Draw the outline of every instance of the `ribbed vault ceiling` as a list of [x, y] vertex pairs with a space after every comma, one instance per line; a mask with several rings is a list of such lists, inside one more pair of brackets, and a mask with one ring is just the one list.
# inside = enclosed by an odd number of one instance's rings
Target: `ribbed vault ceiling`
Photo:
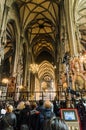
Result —
[[[51, 64], [55, 62], [57, 49], [57, 44], [58, 40], [57, 37], [59, 33], [58, 29], [59, 23], [59, 1], [61, 0], [14, 0], [13, 8], [14, 7], [15, 7], [19, 21], [20, 25], [21, 32], [21, 36], [24, 35], [27, 40], [29, 49], [31, 49], [33, 57], [34, 57], [34, 61], [42, 66], [42, 62], [43, 63], [43, 67], [40, 67], [40, 71], [39, 73], [40, 77], [45, 76], [50, 76], [52, 79], [52, 74], [54, 75], [53, 71], [55, 70], [53, 68], [51, 72]], [[86, 0], [75, 0], [77, 1], [73, 1], [73, 10], [74, 8], [73, 13], [75, 25], [78, 26], [81, 43], [86, 50]], [[12, 53], [14, 53], [15, 45], [15, 32], [14, 30], [15, 26], [12, 21], [7, 24], [7, 43], [6, 47], [9, 49], [5, 49], [6, 53], [7, 53], [8, 50], [13, 51]], [[47, 64], [49, 64], [49, 66], [46, 65], [46, 60], [47, 62], [48, 60]], [[43, 68], [44, 66], [44, 70]]]
[[[25, 36], [32, 51], [32, 54], [34, 58], [35, 62], [39, 63], [38, 64], [42, 62], [42, 60], [46, 61], [46, 60], [50, 61], [47, 63], [49, 64], [48, 67], [45, 65], [43, 70], [42, 66], [40, 69], [42, 75], [45, 76], [46, 76], [45, 72], [46, 70], [47, 76], [48, 76], [52, 77], [52, 73], [54, 78], [54, 73], [51, 72], [54, 71], [52, 67], [52, 71], [50, 71], [51, 69], [51, 64], [54, 62], [56, 49], [56, 37], [58, 33], [58, 0], [17, 0], [15, 5], [19, 11], [19, 17], [21, 29]], [[41, 75], [40, 77], [42, 77]]]
[[57, 0], [52, 1], [46, 0], [17, 0], [17, 4], [20, 14], [20, 21], [22, 30], [24, 31], [26, 36], [28, 40], [30, 45], [32, 46], [32, 50], [33, 50], [35, 56], [36, 56], [44, 50], [44, 49], [51, 53], [51, 51], [53, 55], [54, 54], [54, 50], [55, 44], [56, 34], [58, 33], [56, 27], [57, 29], [58, 21], [58, 4]]

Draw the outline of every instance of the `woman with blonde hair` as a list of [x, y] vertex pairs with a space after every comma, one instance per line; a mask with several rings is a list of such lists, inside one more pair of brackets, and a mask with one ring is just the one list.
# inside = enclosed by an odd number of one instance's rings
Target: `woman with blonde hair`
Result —
[[19, 130], [20, 128], [21, 123], [20, 122], [20, 113], [25, 107], [25, 102], [24, 101], [20, 101], [17, 106], [17, 107], [14, 112], [16, 114], [17, 122], [16, 126], [16, 130]]
[[1, 122], [1, 129], [4, 130], [15, 130], [16, 126], [16, 121], [17, 123], [16, 116], [13, 111], [13, 106], [9, 104], [6, 106], [6, 114], [2, 117]]
[[[29, 101], [25, 101], [25, 108], [23, 108], [20, 112], [19, 123], [20, 121], [20, 130], [29, 130], [30, 124], [30, 102]], [[19, 129], [18, 128], [18, 130], [19, 130]]]
[[19, 103], [17, 106], [17, 109], [20, 110], [21, 110], [25, 108], [25, 104], [24, 101], [22, 101], [20, 102]]

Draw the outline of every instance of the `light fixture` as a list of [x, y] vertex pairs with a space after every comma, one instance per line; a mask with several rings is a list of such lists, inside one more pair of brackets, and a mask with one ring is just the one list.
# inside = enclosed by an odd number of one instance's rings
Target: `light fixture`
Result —
[[24, 87], [21, 85], [17, 87], [20, 89], [21, 91]]
[[10, 81], [6, 78], [3, 78], [2, 81], [2, 83], [8, 84], [9, 82]]
[[32, 64], [30, 64], [29, 69], [33, 74], [36, 74], [37, 73], [39, 69], [39, 65], [34, 63]]

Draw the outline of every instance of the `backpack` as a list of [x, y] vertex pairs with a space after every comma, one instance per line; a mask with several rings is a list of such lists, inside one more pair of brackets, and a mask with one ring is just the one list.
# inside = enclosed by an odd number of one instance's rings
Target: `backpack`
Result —
[[55, 115], [52, 111], [48, 113], [48, 111], [46, 115], [46, 112], [42, 114], [40, 114], [40, 125], [41, 123], [40, 127], [41, 129], [39, 130], [46, 130], [47, 126], [47, 125], [51, 119], [51, 118], [55, 117]]

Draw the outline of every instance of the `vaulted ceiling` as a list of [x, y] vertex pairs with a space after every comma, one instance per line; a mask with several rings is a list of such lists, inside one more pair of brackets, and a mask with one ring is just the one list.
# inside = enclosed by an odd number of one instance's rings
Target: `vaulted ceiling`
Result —
[[[38, 74], [40, 78], [50, 80], [55, 78], [54, 75], [54, 67], [56, 60], [57, 44], [58, 38], [57, 40], [58, 34], [59, 16], [59, 9], [58, 4], [59, 6], [59, 0], [14, 0], [13, 5], [12, 3], [12, 8], [15, 10], [16, 14], [15, 14], [18, 21], [19, 21], [19, 25], [20, 31], [21, 32], [20, 36], [25, 38], [27, 42], [28, 46], [29, 51], [30, 50], [32, 58], [33, 59], [35, 63], [40, 64], [39, 69], [40, 67], [39, 73], [40, 74]], [[8, 76], [12, 75], [12, 74], [14, 63], [16, 48], [17, 45], [16, 40], [17, 31], [15, 22], [11, 19], [9, 19], [6, 29], [3, 35], [4, 39], [3, 38], [5, 45], [4, 51], [5, 53], [2, 70], [3, 76]], [[26, 56], [26, 51], [24, 47], [24, 56]], [[5, 40], [6, 38], [6, 42]], [[10, 65], [9, 63], [10, 61]], [[24, 59], [25, 61], [25, 58]]]
[[[40, 58], [42, 55], [43, 59], [46, 59], [46, 57], [49, 61], [49, 59], [53, 60], [55, 56], [56, 37], [56, 36], [58, 32], [58, 1], [54, 0], [55, 1], [45, 0], [17, 0], [16, 3], [16, 7], [17, 7], [19, 11], [19, 15], [20, 19], [19, 18], [21, 25], [21, 31], [22, 29], [28, 41], [29, 46], [30, 45], [34, 56], [36, 61], [41, 62], [37, 59], [42, 59]], [[52, 58], [53, 59], [50, 58], [51, 56]]]
[[[50, 64], [48, 67], [45, 65], [43, 66], [45, 67], [40, 67], [40, 71], [42, 72], [42, 75], [49, 76], [49, 74], [51, 78], [53, 78], [54, 74], [53, 72], [53, 76], [52, 75], [52, 70], [53, 70], [54, 73], [54, 69], [51, 65], [53, 66], [53, 65], [55, 62], [57, 47], [57, 42], [58, 28], [59, 22], [58, 24], [59, 19], [59, 15], [58, 8], [59, 0], [15, 0], [15, 1], [12, 6], [16, 9], [19, 20], [21, 30], [21, 34], [20, 35], [25, 37], [28, 42], [28, 44], [29, 48], [32, 53], [35, 63], [39, 64], [42, 63], [44, 64], [48, 61], [47, 63]], [[15, 44], [15, 34], [14, 27], [12, 21], [8, 23], [7, 28], [8, 41], [10, 44], [10, 41]], [[10, 46], [10, 50], [16, 50], [14, 49], [15, 45], [13, 43], [12, 46]], [[43, 62], [44, 60], [45, 62]], [[53, 68], [51, 69], [49, 68]], [[9, 44], [8, 45], [9, 47]]]
[[[58, 36], [60, 32], [59, 31], [59, 8], [59, 2], [62, 0], [14, 0], [14, 2], [12, 5], [13, 9], [15, 9], [17, 13], [16, 12], [20, 25], [19, 24], [21, 33], [20, 35], [25, 37], [28, 43], [29, 48], [32, 53], [34, 60], [37, 64], [41, 64], [42, 63], [46, 65], [40, 65], [40, 68], [39, 75], [54, 77], [52, 75], [54, 70], [53, 65], [56, 61], [57, 52]], [[75, 0], [73, 4], [73, 14], [75, 25], [78, 26], [81, 43], [84, 47], [85, 49], [86, 47], [86, 12], [86, 0], [82, 1], [83, 0]], [[9, 21], [7, 25], [7, 30], [6, 28], [7, 34], [7, 43], [5, 47], [6, 49], [5, 50], [6, 54], [5, 57], [9, 57], [10, 53], [11, 55], [10, 60], [12, 63], [10, 64], [13, 64], [13, 60], [16, 46], [16, 34], [15, 29], [16, 27], [13, 21]], [[7, 61], [3, 64], [7, 65], [8, 61]], [[50, 64], [50, 66], [47, 66], [47, 64]]]

